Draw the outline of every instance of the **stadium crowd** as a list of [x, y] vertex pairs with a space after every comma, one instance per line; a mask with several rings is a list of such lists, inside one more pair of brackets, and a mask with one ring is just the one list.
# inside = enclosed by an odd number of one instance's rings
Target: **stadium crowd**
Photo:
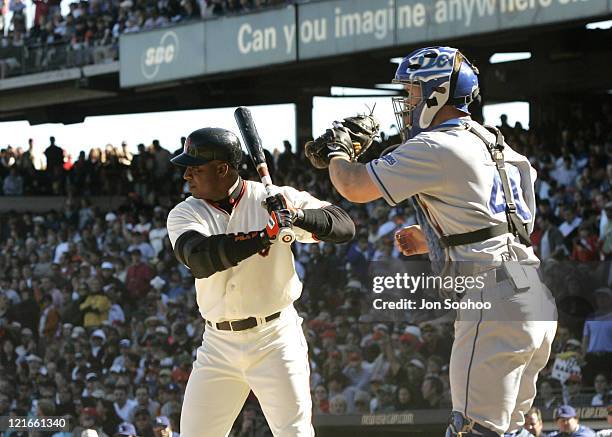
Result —
[[[27, 17], [25, 0], [0, 0], [0, 78], [6, 77], [11, 71], [23, 66], [19, 50], [25, 46], [31, 49], [38, 49], [31, 62], [40, 68], [48, 68], [55, 58], [60, 59], [65, 63], [80, 65], [107, 62], [118, 58], [118, 35], [168, 26], [191, 20], [212, 18], [226, 15], [247, 13], [264, 8], [286, 4], [287, 0], [119, 0], [72, 1], [69, 5], [69, 10], [62, 12], [60, 6], [61, 0], [33, 0], [34, 8], [33, 17]], [[67, 44], [70, 50], [63, 56], [58, 46]], [[10, 18], [4, 16], [4, 10], [12, 12]], [[27, 25], [32, 19], [32, 26]]]
[[[92, 428], [111, 436], [122, 422], [134, 423], [136, 436], [153, 436], [157, 417], [162, 416], [178, 431], [181, 398], [204, 325], [196, 307], [193, 277], [175, 258], [165, 228], [166, 213], [185, 194], [180, 171], [168, 162], [173, 154], [155, 141], [132, 155], [125, 144], [92, 150], [71, 161], [52, 137], [43, 153], [31, 140], [26, 148], [3, 148], [0, 158], [0, 174], [4, 197], [27, 194], [67, 195], [61, 209], [44, 213], [4, 213], [0, 219], [0, 415], [68, 415], [80, 429]], [[314, 414], [333, 415], [383, 413], [419, 409], [450, 408], [448, 364], [452, 339], [452, 314], [394, 312], [393, 316], [372, 309], [371, 275], [385, 271], [400, 271], [408, 265], [393, 246], [393, 231], [416, 220], [410, 205], [390, 209], [382, 200], [366, 205], [348, 204], [333, 189], [325, 172], [314, 172], [286, 141], [284, 150], [269, 156], [275, 182], [311, 192], [349, 210], [359, 231], [354, 241], [343, 245], [322, 244], [295, 245], [294, 256], [305, 289], [296, 306], [305, 319], [304, 328], [311, 355], [311, 384]], [[604, 407], [611, 404], [612, 320], [612, 143], [612, 113], [603, 111], [603, 119], [583, 129], [551, 127], [551, 137], [501, 123], [508, 142], [530, 158], [539, 172], [537, 224], [531, 240], [542, 260], [542, 273], [558, 302], [560, 324], [549, 363], [540, 376], [536, 407], [550, 410], [563, 405]], [[251, 395], [232, 432], [233, 437], [270, 435], [255, 398]], [[114, 210], [102, 210], [90, 204], [91, 195], [125, 194], [125, 203]], [[256, 174], [244, 160], [243, 176], [250, 179]]]

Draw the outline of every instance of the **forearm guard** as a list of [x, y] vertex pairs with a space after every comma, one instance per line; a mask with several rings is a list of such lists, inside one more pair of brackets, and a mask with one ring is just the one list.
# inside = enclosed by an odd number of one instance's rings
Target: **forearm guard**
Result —
[[189, 231], [180, 235], [174, 246], [174, 252], [177, 259], [189, 268], [196, 278], [207, 278], [217, 272], [223, 271], [236, 265], [243, 260], [265, 249], [270, 246], [269, 241], [263, 236], [261, 231], [254, 231], [249, 233], [225, 234], [205, 236], [195, 231]]
[[299, 217], [294, 223], [295, 226], [310, 232], [319, 240], [328, 242], [339, 243], [343, 243], [351, 240], [355, 234], [355, 226], [352, 220], [344, 210], [334, 205], [330, 205], [320, 209], [303, 209], [303, 217]]

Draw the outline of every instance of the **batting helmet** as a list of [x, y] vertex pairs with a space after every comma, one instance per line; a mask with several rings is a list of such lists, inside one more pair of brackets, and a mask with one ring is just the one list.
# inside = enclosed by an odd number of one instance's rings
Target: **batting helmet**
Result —
[[[429, 127], [437, 112], [445, 105], [451, 105], [469, 115], [468, 105], [479, 97], [478, 69], [464, 57], [458, 49], [449, 47], [428, 47], [416, 50], [403, 59], [396, 72], [393, 82], [408, 85], [415, 85], [420, 87], [420, 101], [415, 103], [416, 97], [410, 95], [392, 98], [399, 129], [403, 139], [411, 138]], [[413, 94], [415, 86], [409, 88]]]
[[195, 166], [202, 165], [214, 160], [218, 160], [228, 162], [233, 168], [239, 168], [242, 158], [242, 151], [239, 138], [233, 133], [228, 130], [220, 128], [202, 128], [191, 133], [187, 138], [185, 142], [183, 152], [179, 155], [171, 159], [172, 163], [179, 166]]

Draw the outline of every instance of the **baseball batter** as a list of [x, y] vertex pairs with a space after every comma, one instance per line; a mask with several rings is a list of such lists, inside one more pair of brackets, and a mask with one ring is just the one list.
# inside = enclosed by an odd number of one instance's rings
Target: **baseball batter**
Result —
[[529, 234], [532, 230], [536, 208], [533, 188], [536, 174], [527, 159], [510, 148], [494, 128], [488, 129], [472, 120], [468, 106], [479, 94], [477, 70], [457, 49], [446, 47], [430, 47], [417, 50], [404, 58], [396, 73], [394, 82], [404, 85], [405, 95], [393, 99], [394, 108], [402, 134], [403, 143], [390, 152], [366, 164], [355, 162], [360, 153], [355, 147], [359, 142], [353, 131], [337, 123], [321, 137], [306, 145], [306, 153], [316, 167], [327, 162], [332, 183], [345, 198], [354, 202], [368, 202], [382, 197], [392, 206], [410, 198], [416, 208], [419, 225], [403, 229], [396, 234], [396, 239], [404, 254], [429, 253], [434, 269], [443, 274], [469, 273], [482, 275], [486, 286], [456, 296], [457, 299], [492, 303], [492, 310], [459, 310], [455, 324], [455, 339], [451, 355], [450, 372], [453, 410], [445, 436], [466, 436], [530, 435], [521, 426], [535, 396], [537, 375], [547, 362], [556, 328], [556, 308], [550, 292], [541, 282], [537, 272], [538, 260], [530, 246]]
[[179, 204], [169, 213], [167, 224], [169, 236], [177, 259], [187, 266], [196, 278], [197, 304], [207, 326], [186, 388], [181, 415], [181, 436], [221, 437], [228, 434], [251, 388], [258, 398], [273, 434], [278, 437], [313, 436], [307, 345], [301, 329], [302, 320], [297, 314], [292, 304], [301, 294], [301, 284], [296, 274], [290, 245], [276, 241], [280, 227], [293, 227], [299, 242], [319, 241], [346, 242], [354, 236], [354, 224], [343, 210], [290, 187], [280, 187], [277, 194], [269, 198], [262, 183], [242, 180], [237, 172], [242, 156], [240, 141], [231, 131], [215, 128], [204, 128], [192, 132], [186, 140], [183, 153], [172, 159], [173, 164], [185, 167], [184, 179], [188, 182], [192, 196]]

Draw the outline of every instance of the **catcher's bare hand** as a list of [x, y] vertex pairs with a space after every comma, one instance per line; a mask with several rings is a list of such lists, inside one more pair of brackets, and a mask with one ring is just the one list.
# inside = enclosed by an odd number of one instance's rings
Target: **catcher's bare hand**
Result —
[[422, 231], [419, 225], [412, 225], [403, 228], [395, 233], [395, 244], [399, 251], [405, 256], [409, 256], [428, 253], [428, 249], [424, 233]]

